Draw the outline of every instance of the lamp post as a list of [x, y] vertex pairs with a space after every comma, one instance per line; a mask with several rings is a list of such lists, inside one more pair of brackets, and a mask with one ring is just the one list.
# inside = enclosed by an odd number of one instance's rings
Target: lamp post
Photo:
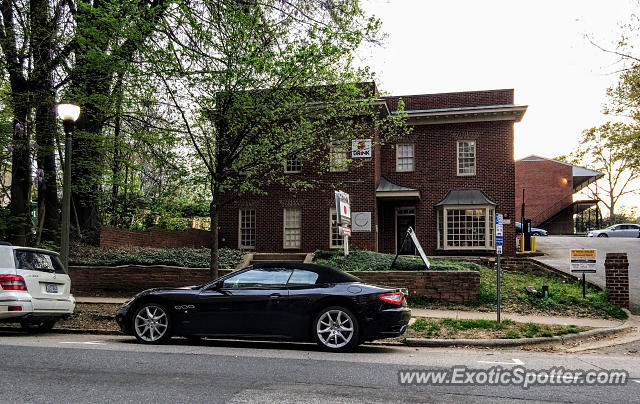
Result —
[[64, 167], [63, 190], [62, 212], [60, 256], [64, 268], [68, 270], [69, 244], [70, 215], [71, 181], [71, 138], [74, 125], [80, 114], [80, 106], [64, 102], [57, 105], [57, 113], [59, 118], [62, 119], [65, 135], [65, 154]]

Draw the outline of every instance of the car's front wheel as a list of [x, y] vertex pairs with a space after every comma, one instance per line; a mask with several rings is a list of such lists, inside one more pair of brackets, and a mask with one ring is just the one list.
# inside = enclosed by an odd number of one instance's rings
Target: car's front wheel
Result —
[[337, 352], [353, 350], [360, 343], [359, 328], [357, 318], [351, 311], [344, 307], [338, 306], [332, 306], [324, 309], [316, 316], [313, 325], [313, 329], [316, 342], [323, 348], [327, 350]]
[[604, 237], [604, 238], [608, 237], [608, 235], [604, 233], [599, 234], [597, 237]]
[[50, 320], [48, 321], [25, 321], [21, 322], [21, 327], [26, 331], [30, 333], [42, 333], [50, 331], [54, 326], [56, 322], [55, 320]]
[[135, 312], [132, 321], [132, 327], [135, 337], [140, 341], [144, 343], [152, 343], [159, 344], [167, 342], [171, 337], [171, 320], [168, 311], [163, 305], [156, 303], [150, 303], [140, 306]]

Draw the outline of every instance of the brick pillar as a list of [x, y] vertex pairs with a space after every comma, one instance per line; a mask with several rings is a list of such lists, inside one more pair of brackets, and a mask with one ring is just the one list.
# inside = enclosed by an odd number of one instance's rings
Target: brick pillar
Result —
[[609, 292], [609, 299], [611, 303], [629, 309], [629, 288], [628, 267], [629, 265], [626, 253], [607, 253], [605, 263], [606, 288]]

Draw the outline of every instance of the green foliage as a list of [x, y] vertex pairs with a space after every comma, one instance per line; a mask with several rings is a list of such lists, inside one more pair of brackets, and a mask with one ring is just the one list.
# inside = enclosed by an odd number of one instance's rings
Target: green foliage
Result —
[[410, 326], [413, 330], [418, 331], [424, 331], [427, 327], [428, 323], [426, 319], [422, 318], [419, 318]]
[[[130, 265], [161, 265], [178, 266], [194, 268], [207, 268], [210, 264], [210, 249], [195, 249], [189, 248], [167, 249], [137, 248], [124, 249], [106, 248], [98, 248], [86, 246], [74, 246], [71, 251], [70, 258], [70, 265], [107, 266]], [[233, 268], [243, 260], [244, 252], [237, 250], [223, 248], [218, 251], [221, 268]]]
[[[351, 250], [349, 255], [345, 258], [341, 250], [319, 250], [315, 252], [314, 262], [339, 268], [345, 271], [371, 271], [390, 270], [395, 255], [373, 252], [365, 250]], [[430, 260], [431, 267], [430, 270], [445, 271], [451, 270], [455, 271], [464, 270], [477, 270], [481, 267], [475, 263], [463, 262], [456, 262], [441, 260]], [[394, 270], [402, 270], [415, 271], [426, 270], [425, 266], [420, 258], [403, 256], [399, 256], [394, 266]]]
[[517, 339], [521, 338], [521, 336], [519, 332], [511, 330], [513, 331], [509, 331], [504, 335], [503, 339]]
[[500, 330], [513, 323], [506, 320], [500, 323], [494, 320], [486, 320], [482, 319], [474, 320], [456, 320], [449, 318], [445, 318], [441, 320], [441, 324], [448, 326], [457, 330], [481, 329], [494, 330]]

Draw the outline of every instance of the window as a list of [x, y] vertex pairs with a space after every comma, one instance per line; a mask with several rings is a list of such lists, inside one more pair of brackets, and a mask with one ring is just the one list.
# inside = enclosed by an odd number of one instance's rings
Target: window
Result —
[[66, 273], [62, 264], [57, 256], [53, 255], [30, 251], [18, 250], [14, 250], [14, 260], [16, 269], [29, 270], [44, 272], [51, 273], [49, 272], [54, 272], [58, 274], [64, 274]]
[[284, 208], [284, 248], [301, 248], [301, 208]]
[[348, 156], [346, 144], [343, 142], [333, 142], [330, 148], [330, 172], [344, 172], [348, 171]]
[[461, 140], [457, 142], [457, 173], [459, 176], [472, 175], [476, 175], [476, 142], [473, 140]]
[[300, 286], [315, 285], [318, 278], [318, 274], [314, 272], [305, 270], [295, 269], [286, 286]]
[[239, 248], [250, 249], [255, 248], [256, 244], [256, 214], [255, 210], [244, 209], [240, 210], [239, 221]]
[[491, 206], [447, 206], [438, 211], [437, 218], [438, 239], [437, 244], [439, 249], [450, 249], [454, 250], [467, 249], [476, 249], [481, 250], [494, 249], [495, 243], [495, 221], [494, 208]]
[[302, 163], [300, 159], [295, 155], [291, 155], [286, 158], [285, 163], [285, 173], [300, 173], [302, 170]]
[[414, 144], [398, 144], [396, 147], [396, 171], [403, 172], [414, 171]]
[[335, 208], [330, 209], [330, 248], [343, 248], [343, 237], [344, 236], [340, 235], [336, 212]]
[[256, 268], [241, 273], [224, 280], [223, 284], [223, 288], [244, 288], [267, 287], [284, 287], [292, 273], [292, 269], [278, 268]]

